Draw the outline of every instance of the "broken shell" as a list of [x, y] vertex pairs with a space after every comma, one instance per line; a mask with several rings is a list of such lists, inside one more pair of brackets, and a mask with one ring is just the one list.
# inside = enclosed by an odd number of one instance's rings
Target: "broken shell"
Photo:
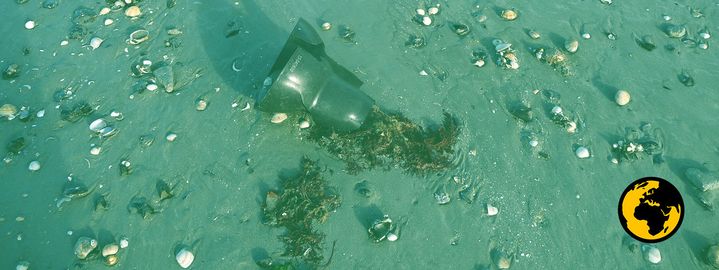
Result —
[[629, 103], [631, 98], [631, 97], [628, 91], [622, 90], [620, 90], [616, 92], [615, 97], [615, 101], [619, 106], [623, 106]]
[[332, 27], [331, 23], [327, 22], [323, 22], [325, 23], [322, 23], [321, 28], [325, 31], [329, 31]]
[[97, 246], [98, 245], [97, 240], [87, 237], [80, 237], [77, 241], [75, 245], [74, 252], [76, 256], [80, 259], [85, 259]]
[[148, 40], [149, 38], [149, 31], [148, 31], [144, 29], [140, 29], [133, 31], [130, 35], [128, 40], [127, 43], [131, 45], [136, 45]]
[[207, 101], [204, 100], [204, 99], [200, 99], [196, 101], [196, 110], [198, 111], [202, 111], [206, 110], [206, 109], [208, 105]]
[[189, 268], [192, 263], [193, 263], [194, 259], [194, 254], [186, 249], [182, 248], [176, 255], [176, 260], [179, 265], [183, 268]]
[[38, 171], [41, 167], [40, 163], [37, 161], [31, 161], [28, 166], [28, 169], [31, 171]]
[[119, 246], [116, 244], [112, 243], [112, 244], [105, 245], [102, 250], [102, 256], [105, 257], [117, 254], [119, 250]]
[[89, 125], [89, 129], [92, 131], [97, 132], [101, 132], [102, 129], [108, 126], [104, 119], [100, 118], [95, 120]]
[[125, 15], [129, 17], [136, 17], [141, 15], [141, 9], [137, 6], [129, 6], [125, 11]]
[[104, 40], [101, 38], [97, 37], [93, 37], [90, 41], [89, 45], [93, 50], [99, 48], [103, 42]]
[[90, 148], [90, 153], [91, 155], [95, 155], [95, 156], [99, 155], [101, 151], [101, 147], [97, 146]]
[[517, 19], [518, 15], [516, 11], [512, 9], [506, 9], [508, 10], [503, 10], [501, 13], [501, 17], [505, 19], [505, 20], [512, 21], [516, 19]]
[[287, 119], [288, 117], [288, 115], [284, 113], [276, 113], [272, 116], [271, 121], [271, 122], [277, 124], [281, 123]]
[[575, 53], [578, 49], [579, 44], [577, 40], [575, 39], [571, 39], [566, 42], [564, 47], [565, 47], [566, 50], [571, 53]]
[[653, 264], [657, 264], [662, 261], [661, 260], [661, 254], [659, 250], [655, 247], [647, 245], [642, 245], [642, 247], [641, 248], [644, 254], [644, 258], [649, 262]]
[[509, 43], [504, 43], [502, 42], [495, 45], [495, 48], [497, 52], [501, 52], [507, 50], [511, 48], [511, 44]]
[[541, 36], [542, 35], [538, 32], [533, 30], [529, 30], [528, 33], [529, 36], [533, 39], [539, 39]]
[[487, 204], [487, 215], [490, 216], [494, 216], [498, 214], [498, 208], [490, 204]]
[[106, 265], [110, 266], [114, 266], [118, 262], [118, 258], [117, 256], [113, 254], [106, 257], [105, 260]]
[[109, 137], [113, 135], [117, 132], [117, 129], [114, 128], [110, 126], [107, 126], [99, 131], [101, 137]]

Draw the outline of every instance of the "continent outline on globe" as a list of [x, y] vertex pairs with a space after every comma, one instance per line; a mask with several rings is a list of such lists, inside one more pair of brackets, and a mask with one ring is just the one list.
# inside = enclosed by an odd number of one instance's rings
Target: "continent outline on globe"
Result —
[[683, 200], [679, 191], [668, 181], [659, 177], [644, 177], [629, 184], [620, 197], [618, 208], [618, 212], [620, 223], [626, 232], [634, 238], [640, 241], [648, 243], [654, 243], [664, 241], [673, 235], [679, 228], [683, 220], [685, 210]]

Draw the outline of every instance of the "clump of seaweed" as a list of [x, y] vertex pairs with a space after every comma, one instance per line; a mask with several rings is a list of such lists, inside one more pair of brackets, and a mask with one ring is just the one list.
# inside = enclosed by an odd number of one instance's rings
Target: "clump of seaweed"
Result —
[[445, 111], [442, 125], [435, 129], [426, 129], [398, 113], [386, 113], [375, 107], [360, 129], [347, 133], [337, 133], [319, 129], [313, 129], [308, 135], [310, 140], [314, 141], [333, 155], [345, 162], [349, 174], [356, 174], [364, 170], [380, 166], [388, 169], [394, 166], [403, 168], [407, 172], [419, 175], [423, 175], [444, 170], [452, 166], [453, 147], [458, 140], [460, 129], [457, 119]]
[[[302, 164], [302, 172], [296, 176], [282, 181], [282, 188], [280, 192], [269, 191], [266, 196], [266, 200], [262, 210], [266, 225], [286, 228], [286, 233], [278, 238], [285, 244], [285, 250], [282, 255], [317, 267], [324, 260], [323, 245], [325, 234], [312, 227], [316, 223], [324, 223], [332, 212], [340, 206], [341, 199], [334, 189], [328, 185], [315, 161], [303, 157]], [[274, 269], [280, 265], [286, 266], [292, 262], [280, 263], [280, 260], [267, 259], [257, 263], [263, 268]]]

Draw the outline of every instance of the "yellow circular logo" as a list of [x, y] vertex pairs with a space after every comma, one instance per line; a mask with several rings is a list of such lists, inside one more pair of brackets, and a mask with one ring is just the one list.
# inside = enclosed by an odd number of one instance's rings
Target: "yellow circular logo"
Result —
[[645, 177], [635, 181], [628, 186], [623, 193], [619, 201], [618, 212], [620, 222], [627, 233], [637, 240], [648, 243], [656, 243], [667, 239], [673, 235], [679, 228], [682, 222], [684, 215], [684, 204], [680, 193], [669, 181], [656, 177]]

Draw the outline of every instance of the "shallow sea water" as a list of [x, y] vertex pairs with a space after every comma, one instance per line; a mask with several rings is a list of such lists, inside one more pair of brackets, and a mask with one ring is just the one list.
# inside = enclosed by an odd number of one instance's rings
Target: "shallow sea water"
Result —
[[[326, 234], [326, 255], [336, 239], [336, 250], [328, 269], [479, 269], [495, 267], [491, 255], [496, 249], [514, 254], [512, 269], [710, 269], [703, 261], [703, 248], [719, 240], [719, 216], [699, 203], [696, 189], [684, 178], [684, 170], [694, 165], [719, 170], [719, 97], [716, 87], [719, 58], [713, 36], [704, 50], [667, 37], [662, 31], [663, 15], [672, 16], [671, 22], [685, 25], [694, 40], [701, 29], [718, 34], [719, 5], [712, 1], [619, 1], [607, 6], [597, 1], [443, 1], [431, 27], [411, 21], [416, 9], [429, 3], [409, 1], [177, 1], [172, 9], [163, 1], [140, 1], [143, 16], [132, 20], [118, 10], [86, 22], [87, 36], [80, 40], [67, 39], [75, 10], [82, 6], [99, 13], [105, 1], [62, 1], [53, 9], [42, 8], [42, 1], [31, 0], [24, 4], [2, 1], [0, 69], [16, 63], [22, 69], [18, 78], [0, 81], [0, 102], [46, 111], [45, 116], [27, 122], [0, 119], [0, 143], [4, 144], [24, 136], [28, 147], [0, 167], [0, 269], [11, 269], [21, 261], [28, 261], [31, 269], [108, 269], [99, 259], [80, 263], [73, 254], [73, 245], [80, 236], [96, 237], [101, 245], [127, 236], [129, 247], [120, 251], [118, 269], [179, 269], [173, 252], [185, 245], [195, 253], [194, 269], [255, 269], [257, 256], [282, 252], [281, 230], [262, 224], [261, 207], [266, 191], [279, 187], [279, 176], [299, 171], [301, 156], [308, 156], [334, 172], [325, 176], [343, 198], [342, 206], [317, 228]], [[270, 114], [255, 110], [252, 97], [262, 83], [297, 19], [305, 18], [318, 28], [323, 19], [335, 25], [331, 31], [320, 31], [329, 55], [366, 82], [362, 89], [384, 109], [399, 112], [427, 127], [440, 123], [443, 110], [454, 114], [463, 125], [456, 151], [457, 168], [425, 177], [407, 175], [400, 169], [367, 171], [353, 176], [343, 171], [343, 164], [314, 144], [301, 139], [296, 123], [270, 124]], [[627, 235], [617, 221], [617, 200], [628, 183], [643, 176], [659, 176], [671, 181], [685, 197], [686, 213], [682, 227], [670, 240], [654, 245], [662, 251], [662, 262], [654, 267], [622, 244]], [[650, 157], [617, 165], [610, 163], [611, 145], [629, 128], [638, 128], [645, 122], [663, 131], [665, 163], [653, 164]], [[183, 87], [169, 95], [162, 90], [137, 93], [138, 79], [131, 76], [131, 65], [143, 59], [172, 62]], [[364, 218], [373, 209], [408, 220], [398, 241], [375, 244], [368, 239]], [[561, 47], [568, 38], [580, 40], [577, 54], [567, 54], [575, 75], [566, 77], [533, 57], [532, 46]], [[498, 38], [513, 44], [521, 65], [517, 71], [495, 66], [493, 53], [482, 69], [471, 65], [472, 50], [493, 51], [492, 40]], [[155, 184], [159, 179], [177, 185], [177, 196], [158, 204], [161, 211], [148, 219], [127, 210], [133, 196], [156, 200]], [[549, 89], [560, 94], [562, 107], [581, 118], [577, 133], [570, 134], [550, 121], [543, 93]], [[71, 98], [62, 105], [86, 100], [97, 112], [73, 124], [62, 120], [54, 94], [59, 90], [72, 90]], [[96, 187], [89, 196], [57, 205], [68, 179]], [[453, 178], [477, 182], [480, 190], [477, 200], [470, 204], [458, 198]], [[90, 121], [104, 116], [119, 132], [108, 139], [98, 139], [88, 128]], [[535, 120], [527, 125], [509, 114], [510, 105], [520, 101], [535, 109]], [[127, 45], [128, 34], [140, 27], [149, 31], [149, 40], [138, 45]], [[614, 103], [614, 92], [626, 88], [633, 96], [630, 104], [621, 108]], [[637, 45], [633, 36], [651, 35], [658, 48], [648, 52]], [[366, 180], [377, 194], [370, 199], [357, 195], [354, 185]], [[411, 33], [425, 36], [427, 47], [415, 49], [404, 45]], [[455, 21], [470, 25], [469, 35], [459, 38], [448, 26]], [[94, 197], [105, 193], [111, 206], [105, 211], [95, 211]], [[503, 21], [497, 14], [506, 7], [519, 10], [518, 20]], [[355, 43], [346, 42], [338, 34], [343, 24], [356, 31]], [[434, 192], [448, 190], [453, 201], [445, 205], [436, 204]], [[121, 177], [118, 167], [124, 158], [132, 163], [133, 174]], [[580, 145], [590, 148], [591, 159], [578, 159], [573, 151]], [[697, 83], [687, 88], [676, 77], [685, 70]], [[165, 46], [171, 28], [182, 30], [170, 48]], [[105, 41], [94, 51], [87, 46], [94, 35]], [[206, 111], [197, 111], [194, 103], [202, 97], [209, 103]], [[487, 202], [499, 208], [498, 216], [486, 216]], [[540, 141], [536, 149], [529, 146], [527, 135], [531, 133]], [[543, 37], [532, 41], [526, 29], [536, 29]], [[32, 160], [42, 163], [39, 172], [27, 171]], [[92, 143], [103, 147], [99, 156], [89, 154]], [[22, 27], [30, 18], [38, 25], [30, 31]], [[179, 135], [174, 143], [164, 140], [169, 131]], [[154, 144], [143, 147], [140, 137], [154, 138]], [[118, 121], [108, 116], [116, 110], [125, 117]], [[703, 17], [692, 17], [691, 8], [702, 10]], [[549, 159], [538, 158], [537, 149], [549, 153]], [[106, 17], [115, 20], [111, 26], [102, 25]], [[581, 32], [591, 33], [592, 39], [581, 39]], [[607, 39], [606, 32], [616, 33], [616, 40]]]

